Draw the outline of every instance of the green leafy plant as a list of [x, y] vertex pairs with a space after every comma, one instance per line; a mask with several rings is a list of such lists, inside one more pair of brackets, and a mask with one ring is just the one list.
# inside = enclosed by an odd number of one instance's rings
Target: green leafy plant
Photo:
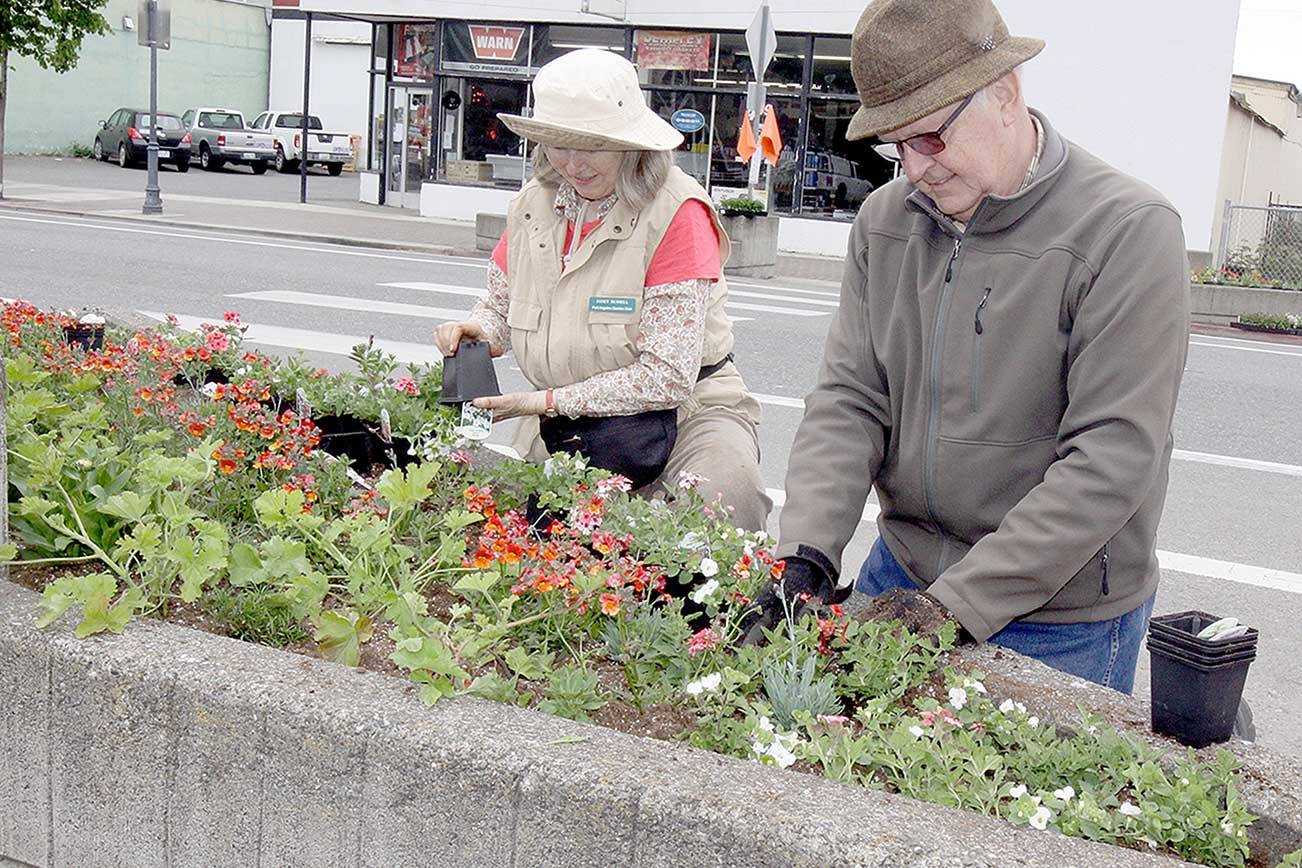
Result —
[[276, 647], [283, 647], [305, 641], [308, 636], [301, 623], [295, 616], [290, 602], [283, 594], [261, 587], [236, 588], [223, 586], [210, 591], [205, 598], [204, 603], [216, 627], [228, 636], [245, 641]]
[[591, 721], [590, 713], [607, 705], [598, 684], [598, 677], [596, 673], [571, 665], [558, 668], [549, 677], [544, 691], [546, 697], [539, 705], [539, 709], [547, 713], [577, 721]]
[[1302, 315], [1296, 314], [1275, 314], [1251, 313], [1239, 315], [1238, 321], [1244, 324], [1289, 333], [1297, 332], [1302, 329]]
[[721, 211], [725, 212], [762, 214], [767, 213], [767, 208], [763, 202], [753, 197], [744, 195], [721, 200], [719, 206]]

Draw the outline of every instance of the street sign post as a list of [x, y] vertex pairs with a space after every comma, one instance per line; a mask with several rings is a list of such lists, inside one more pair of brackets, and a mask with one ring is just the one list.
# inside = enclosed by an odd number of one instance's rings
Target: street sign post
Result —
[[163, 208], [158, 180], [157, 107], [157, 53], [160, 48], [166, 50], [170, 48], [170, 11], [169, 0], [139, 0], [138, 19], [141, 23], [138, 33], [138, 43], [150, 49], [150, 113], [148, 127], [147, 172], [145, 195], [142, 211], [146, 215], [162, 214]]
[[[755, 130], [759, 131], [761, 116], [766, 102], [766, 89], [764, 85], [764, 75], [776, 51], [777, 37], [768, 0], [762, 0], [745, 34], [755, 79], [748, 87], [748, 100], [747, 111], [751, 114]], [[746, 194], [751, 195], [759, 180], [760, 165], [763, 159], [757, 149], [750, 162]]]

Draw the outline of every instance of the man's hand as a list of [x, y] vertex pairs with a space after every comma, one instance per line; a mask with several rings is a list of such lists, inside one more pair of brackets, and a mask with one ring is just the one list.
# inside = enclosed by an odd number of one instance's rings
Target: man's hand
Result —
[[[445, 356], [451, 356], [455, 353], [462, 340], [478, 340], [482, 338], [483, 332], [482, 326], [473, 320], [441, 324], [434, 332], [434, 340], [436, 345]], [[490, 356], [499, 358], [502, 354], [502, 350], [497, 346], [490, 344]]]
[[546, 411], [546, 391], [534, 391], [532, 392], [516, 392], [493, 397], [476, 398], [472, 403], [477, 407], [493, 410], [494, 422], [530, 415], [543, 416]]
[[[760, 594], [740, 624], [741, 636], [738, 643], [741, 647], [763, 641], [765, 630], [771, 630], [786, 617], [786, 613], [789, 608], [793, 618], [797, 618], [808, 603], [825, 604], [838, 603], [849, 595], [850, 589], [838, 590], [833, 575], [815, 560], [797, 555], [786, 558], [782, 581], [772, 584]], [[787, 600], [784, 607], [783, 596]]]

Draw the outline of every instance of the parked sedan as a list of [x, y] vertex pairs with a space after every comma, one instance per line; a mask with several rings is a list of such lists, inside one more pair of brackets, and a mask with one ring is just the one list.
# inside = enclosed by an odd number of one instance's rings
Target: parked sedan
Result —
[[[121, 167], [146, 163], [149, 140], [150, 116], [148, 111], [136, 109], [122, 108], [113, 113], [108, 119], [100, 122], [100, 131], [96, 134], [93, 145], [94, 157], [99, 160], [115, 159]], [[184, 128], [178, 116], [159, 112], [154, 127], [157, 137], [159, 164], [173, 164], [179, 172], [188, 172], [193, 139]]]

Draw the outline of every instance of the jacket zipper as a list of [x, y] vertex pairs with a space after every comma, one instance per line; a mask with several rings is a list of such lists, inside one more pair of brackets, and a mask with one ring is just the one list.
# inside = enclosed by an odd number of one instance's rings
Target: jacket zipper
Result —
[[1101, 561], [1101, 583], [1103, 596], [1108, 596], [1110, 592], [1109, 585], [1109, 554], [1108, 549], [1109, 545], [1105, 544], [1102, 550]]
[[979, 389], [981, 370], [981, 337], [984, 332], [984, 326], [981, 319], [981, 314], [988, 301], [992, 288], [987, 287], [975, 311], [974, 322], [973, 357], [971, 375], [971, 396], [972, 408], [974, 412], [979, 409], [980, 397]]
[[954, 266], [961, 252], [962, 236], [955, 237], [953, 250], [947, 264], [933, 328], [933, 340], [928, 377], [930, 392], [930, 401], [927, 436], [927, 448], [924, 470], [924, 493], [929, 517], [942, 541], [941, 549], [938, 555], [936, 574], [941, 573], [948, 552], [949, 542], [935, 514], [933, 505], [937, 499], [935, 489], [934, 474], [941, 403], [939, 372], [943, 348], [944, 325], [950, 300], [950, 288], [954, 275]]

